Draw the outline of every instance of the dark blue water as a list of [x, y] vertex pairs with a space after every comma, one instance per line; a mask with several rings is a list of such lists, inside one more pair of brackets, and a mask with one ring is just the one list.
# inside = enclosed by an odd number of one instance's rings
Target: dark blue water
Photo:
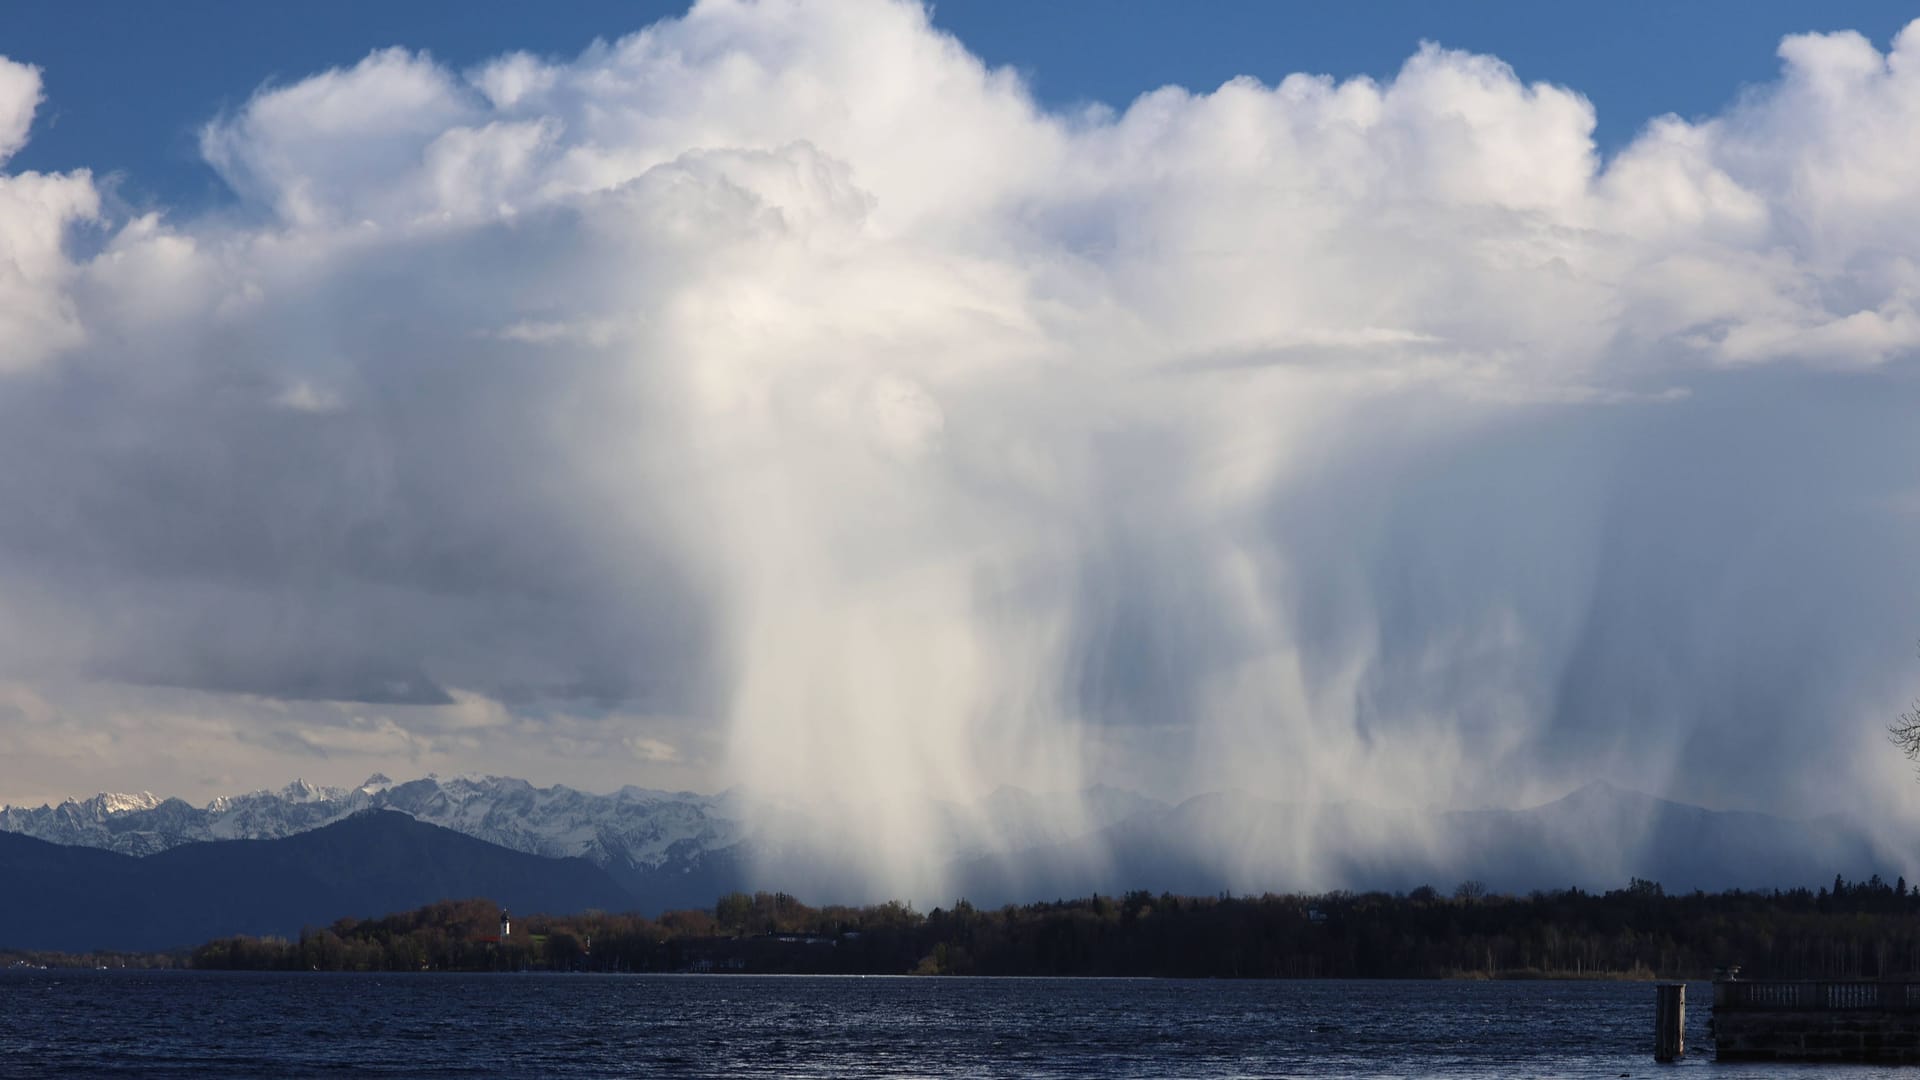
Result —
[[1328, 982], [531, 975], [378, 975], [0, 971], [0, 1077], [609, 1076], [722, 1077], [1599, 1077], [1697, 1075], [1703, 1078], [1888, 1075], [1887, 1070], [1714, 1065], [1705, 1031], [1710, 985], [1689, 987], [1689, 1060], [1674, 1067], [1651, 1062], [1654, 990], [1649, 984], [1542, 982]]

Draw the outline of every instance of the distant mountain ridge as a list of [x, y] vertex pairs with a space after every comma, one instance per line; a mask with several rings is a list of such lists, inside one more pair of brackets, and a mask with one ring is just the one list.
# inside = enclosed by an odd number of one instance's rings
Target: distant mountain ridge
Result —
[[287, 838], [190, 843], [141, 858], [103, 850], [59, 845], [21, 835], [0, 833], [0, 947], [60, 950], [166, 950], [235, 934], [295, 936], [306, 926], [325, 926], [345, 916], [380, 916], [451, 898], [486, 897], [520, 909], [577, 912], [592, 908], [625, 910], [632, 898], [601, 869], [582, 859], [551, 859], [512, 851], [394, 812], [371, 810]]
[[561, 786], [539, 788], [523, 780], [489, 776], [430, 777], [398, 784], [378, 773], [356, 788], [318, 787], [297, 779], [282, 789], [217, 798], [201, 808], [176, 798], [159, 799], [149, 793], [100, 795], [35, 808], [0, 806], [0, 829], [60, 844], [101, 848], [140, 857], [198, 841], [281, 838], [322, 827], [368, 809], [391, 810], [517, 851], [554, 858], [581, 857], [600, 865], [652, 870], [672, 860], [677, 845], [692, 844], [704, 849], [724, 848], [740, 841], [738, 812], [726, 809], [730, 797], [671, 793], [628, 787], [609, 795], [596, 795]]
[[1184, 893], [1409, 889], [1428, 884], [1446, 891], [1464, 881], [1477, 881], [1494, 891], [1515, 893], [1577, 886], [1594, 891], [1620, 887], [1635, 877], [1661, 882], [1669, 891], [1815, 887], [1840, 874], [1856, 879], [1878, 872], [1889, 881], [1920, 864], [1913, 849], [1891, 849], [1850, 819], [1835, 815], [1804, 822], [1745, 811], [1714, 811], [1595, 782], [1550, 803], [1522, 809], [1421, 812], [1344, 804], [1308, 807], [1229, 792], [1193, 797], [1157, 815], [1136, 816], [1094, 834], [1001, 857], [961, 860], [950, 875], [960, 893], [988, 906], [1045, 896], [1113, 894], [1140, 887]]
[[[552, 858], [579, 857], [605, 869], [646, 910], [708, 906], [721, 892], [754, 887], [823, 893], [844, 879], [818, 840], [832, 831], [820, 826], [804, 832], [800, 845], [776, 844], [752, 831], [753, 807], [737, 793], [710, 795], [627, 787], [605, 795], [497, 776], [428, 777], [401, 783], [377, 773], [355, 788], [315, 786], [298, 779], [281, 789], [217, 798], [200, 808], [177, 798], [108, 793], [35, 808], [0, 806], [0, 829], [55, 843], [147, 856], [197, 842], [288, 837], [328, 825], [367, 810], [390, 810], [513, 850]], [[998, 853], [1068, 840], [1138, 813], [1164, 810], [1166, 805], [1119, 788], [1093, 787], [1082, 793], [1037, 794], [1007, 787], [994, 792], [974, 808], [944, 807], [927, 844], [950, 858]], [[760, 816], [804, 820], [804, 813], [760, 807]], [[841, 852], [856, 862], [856, 838]]]
[[[1524, 809], [1421, 812], [1347, 804], [1303, 806], [1240, 792], [1212, 793], [1169, 804], [1109, 786], [1049, 795], [1002, 787], [971, 807], [941, 806], [929, 819], [926, 852], [947, 866], [947, 892], [987, 905], [1137, 889], [1191, 893], [1440, 887], [1473, 878], [1500, 892], [1571, 886], [1603, 890], [1643, 876], [1675, 890], [1797, 886], [1879, 872], [1890, 879], [1911, 869], [1912, 851], [1890, 850], [1854, 822], [1837, 816], [1802, 822], [1749, 812], [1715, 811], [1595, 783], [1552, 802]], [[754, 828], [771, 815], [739, 794], [672, 793], [629, 787], [605, 796], [500, 777], [426, 778], [398, 784], [378, 774], [356, 788], [319, 787], [297, 781], [280, 790], [220, 798], [201, 808], [147, 794], [107, 794], [36, 808], [0, 807], [0, 831], [143, 857], [196, 843], [293, 837], [371, 810], [391, 810], [513, 851], [550, 858], [579, 857], [605, 870], [643, 911], [704, 906], [733, 889], [779, 889], [822, 902], [886, 900], [862, 891], [864, 840], [812, 821], [800, 808], [776, 808], [786, 830], [776, 839]]]

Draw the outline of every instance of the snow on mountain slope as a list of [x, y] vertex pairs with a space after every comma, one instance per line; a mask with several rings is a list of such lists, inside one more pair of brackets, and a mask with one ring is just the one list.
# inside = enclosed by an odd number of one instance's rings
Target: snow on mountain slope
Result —
[[[1907, 872], [1897, 852], [1883, 851], [1858, 824], [1835, 818], [1803, 822], [1684, 805], [1596, 784], [1544, 805], [1522, 809], [1437, 812], [1277, 803], [1246, 792], [1215, 792], [1171, 805], [1103, 786], [1075, 794], [1044, 794], [1003, 787], [971, 805], [938, 804], [922, 823], [925, 845], [951, 861], [956, 892], [983, 904], [1145, 887], [1204, 893], [1282, 888], [1399, 888], [1472, 876], [1505, 891], [1579, 884], [1600, 889], [1640, 875], [1677, 888], [1809, 884], [1835, 873]], [[493, 776], [432, 777], [398, 783], [377, 774], [355, 788], [318, 787], [298, 780], [282, 789], [218, 798], [203, 808], [149, 794], [105, 794], [38, 808], [0, 807], [0, 830], [142, 857], [195, 841], [281, 838], [314, 830], [366, 809], [387, 809], [513, 850], [547, 857], [580, 856], [598, 865], [651, 907], [698, 906], [733, 888], [782, 888], [823, 901], [870, 901], [862, 875], [869, 838], [836, 830], [846, 813], [820, 815], [819, 807], [759, 802], [740, 792], [705, 795], [628, 787], [605, 795]], [[1332, 856], [1304, 868], [1286, 861], [1306, 835]]]
[[[280, 838], [317, 829], [366, 809], [389, 809], [513, 850], [550, 857], [580, 856], [634, 881], [633, 873], [688, 873], [703, 860], [777, 856], [791, 846], [794, 859], [816, 855], [828, 829], [813, 822], [803, 807], [761, 805], [734, 791], [710, 795], [626, 787], [604, 796], [562, 786], [538, 787], [522, 779], [488, 776], [429, 777], [398, 783], [378, 773], [355, 788], [324, 787], [297, 780], [278, 790], [219, 797], [199, 809], [177, 799], [105, 794], [52, 806], [0, 808], [0, 829], [54, 842], [145, 855], [196, 841]], [[1097, 788], [1082, 795], [1036, 794], [1003, 787], [974, 807], [942, 805], [934, 816], [929, 845], [958, 854], [985, 855], [1063, 841], [1144, 811], [1165, 810], [1164, 805], [1115, 789]], [[750, 821], [785, 821], [782, 835], [750, 835]]]
[[522, 780], [498, 777], [431, 777], [398, 784], [378, 774], [356, 788], [322, 787], [297, 780], [281, 789], [217, 798], [202, 808], [155, 796], [103, 794], [54, 806], [0, 808], [0, 829], [54, 842], [145, 855], [195, 841], [280, 838], [322, 827], [366, 809], [394, 809], [421, 820], [519, 851], [552, 857], [581, 856], [601, 865], [651, 870], [665, 861], [676, 844], [712, 851], [740, 841], [743, 829], [736, 816], [717, 812], [724, 797], [625, 788], [611, 795], [590, 794], [562, 786], [540, 788]]
[[150, 810], [158, 806], [161, 800], [148, 791], [135, 794], [111, 793], [101, 793], [94, 798], [104, 814], [122, 813], [134, 811]]

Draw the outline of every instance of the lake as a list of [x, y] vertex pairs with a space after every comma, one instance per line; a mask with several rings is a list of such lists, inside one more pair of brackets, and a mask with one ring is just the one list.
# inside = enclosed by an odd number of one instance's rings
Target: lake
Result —
[[1706, 1031], [1711, 984], [1689, 986], [1688, 1060], [1674, 1067], [1651, 1061], [1654, 988], [1641, 982], [1220, 981], [709, 976], [286, 974], [198, 972], [0, 971], [0, 1077], [87, 1076], [215, 1077], [380, 1075], [418, 1077], [557, 1076], [790, 1077], [1594, 1077], [1698, 1075], [1714, 1077], [1886, 1077], [1885, 1069], [1715, 1065]]

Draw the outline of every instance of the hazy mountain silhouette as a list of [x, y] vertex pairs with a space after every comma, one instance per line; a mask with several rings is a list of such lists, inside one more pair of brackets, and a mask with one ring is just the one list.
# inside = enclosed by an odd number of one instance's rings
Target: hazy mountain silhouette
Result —
[[1804, 822], [1751, 812], [1713, 811], [1595, 782], [1551, 803], [1529, 808], [1426, 813], [1346, 804], [1315, 806], [1270, 801], [1235, 792], [1197, 796], [1161, 812], [1149, 810], [1089, 836], [1014, 852], [957, 861], [951, 875], [958, 892], [982, 906], [1143, 888], [1180, 893], [1409, 889], [1427, 883], [1446, 891], [1463, 880], [1477, 880], [1503, 893], [1575, 886], [1595, 890], [1622, 887], [1634, 876], [1659, 881], [1670, 891], [1817, 886], [1840, 874], [1856, 879], [1878, 871], [1890, 880], [1911, 868], [1911, 852], [1888, 851], [1855, 822], [1835, 815]]
[[296, 935], [303, 926], [323, 926], [343, 916], [371, 916], [406, 910], [446, 898], [485, 897], [524, 911], [578, 912], [591, 908], [624, 910], [633, 906], [630, 895], [597, 867], [579, 858], [553, 859], [515, 852], [389, 811], [369, 811], [319, 829], [280, 839], [195, 843], [141, 858], [87, 848], [65, 847], [14, 834], [0, 834], [0, 946], [42, 949], [167, 949], [238, 933]]

